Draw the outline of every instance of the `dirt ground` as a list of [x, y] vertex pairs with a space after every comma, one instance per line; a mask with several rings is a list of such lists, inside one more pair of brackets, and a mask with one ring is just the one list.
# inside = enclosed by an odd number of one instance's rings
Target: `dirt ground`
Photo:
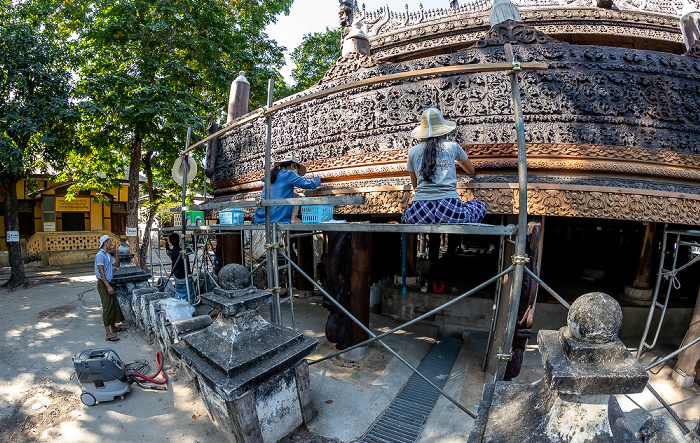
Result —
[[[157, 347], [148, 343], [144, 335], [133, 326], [125, 324], [127, 331], [118, 333], [120, 342], [105, 342], [100, 302], [91, 270], [83, 266], [60, 270], [29, 269], [30, 284], [11, 291], [0, 289], [0, 400], [0, 442], [82, 442], [101, 440], [110, 441], [227, 442], [210, 419], [198, 394], [179, 369], [172, 368], [167, 358], [165, 366], [169, 381], [168, 392], [144, 390], [135, 385], [126, 397], [88, 407], [80, 401], [80, 387], [74, 376], [72, 357], [85, 349], [113, 349], [126, 364], [136, 360], [148, 360], [154, 373]], [[337, 359], [321, 363], [319, 369], [335, 368], [339, 378], [362, 384], [367, 376], [372, 378], [387, 365], [386, 356], [374, 349], [365, 363], [375, 370], [359, 373], [354, 366]], [[342, 443], [340, 439], [321, 437], [303, 426], [281, 443]], [[330, 351], [331, 345], [323, 339], [323, 351]], [[6, 276], [0, 268], [0, 282]], [[321, 357], [318, 352], [310, 357]]]
[[29, 273], [33, 284], [11, 291], [0, 289], [0, 390], [0, 441], [25, 442], [128, 441], [221, 442], [225, 441], [208, 417], [204, 406], [192, 385], [166, 364], [166, 371], [170, 381], [167, 391], [143, 390], [136, 385], [125, 397], [88, 407], [79, 400], [80, 388], [74, 377], [72, 357], [85, 349], [113, 349], [125, 363], [146, 359], [154, 372], [157, 347], [150, 345], [133, 327], [119, 333], [120, 342], [105, 342], [100, 303], [92, 272], [83, 268], [64, 272], [50, 271]]

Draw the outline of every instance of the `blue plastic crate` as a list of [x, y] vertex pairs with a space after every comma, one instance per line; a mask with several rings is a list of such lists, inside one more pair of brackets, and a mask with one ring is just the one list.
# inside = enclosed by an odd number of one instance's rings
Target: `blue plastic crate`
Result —
[[333, 219], [333, 205], [307, 205], [301, 207], [302, 221], [304, 223], [318, 223], [328, 221]]
[[244, 210], [234, 209], [232, 210], [227, 210], [219, 211], [219, 224], [224, 225], [238, 225], [244, 223]]

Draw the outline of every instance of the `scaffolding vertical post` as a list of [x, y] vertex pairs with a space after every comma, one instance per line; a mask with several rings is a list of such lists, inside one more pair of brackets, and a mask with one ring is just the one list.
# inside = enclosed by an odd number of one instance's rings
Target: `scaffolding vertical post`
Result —
[[406, 249], [407, 236], [405, 232], [402, 235], [402, 293], [402, 300], [406, 299], [407, 292], [406, 279], [406, 259], [407, 247]]
[[[151, 278], [152, 284], [153, 282], [154, 284], [155, 280], [153, 269], [153, 259], [152, 261], [153, 253], [153, 245], [152, 236], [153, 228], [149, 228], [149, 240], [150, 244], [149, 251], [149, 259]], [[158, 246], [160, 240], [158, 235]]]
[[494, 378], [496, 382], [503, 380], [508, 361], [512, 358], [511, 351], [522, 283], [525, 263], [527, 262], [526, 251], [527, 219], [527, 175], [526, 148], [524, 130], [524, 123], [520, 91], [517, 74], [520, 70], [520, 63], [515, 61], [512, 47], [508, 42], [504, 47], [507, 61], [513, 64], [513, 69], [509, 71], [512, 99], [513, 103], [517, 145], [518, 161], [518, 188], [519, 192], [518, 207], [518, 229], [514, 260], [515, 268], [513, 274], [513, 284], [511, 288], [508, 313], [501, 349], [499, 353], [496, 373]]
[[[266, 250], [268, 290], [271, 290], [273, 294], [273, 299], [271, 311], [271, 321], [277, 324], [281, 324], [280, 308], [279, 301], [279, 290], [274, 277], [277, 273], [277, 257], [276, 240], [271, 223], [271, 208], [265, 205], [265, 237], [268, 244]], [[268, 113], [267, 118], [267, 126], [265, 152], [265, 188], [264, 199], [269, 201], [271, 181], [270, 175], [271, 155], [272, 115]], [[270, 78], [268, 81], [268, 88], [267, 107], [269, 108], [273, 105], [274, 79]]]
[[[190, 154], [185, 154], [182, 159], [183, 163], [182, 199], [181, 224], [182, 229], [181, 230], [182, 234], [181, 243], [181, 256], [184, 262], [185, 287], [188, 301], [192, 304], [193, 300], [191, 296], [189, 285], [189, 263], [186, 251], [186, 218], [184, 208], [186, 204], [186, 200], [188, 156]], [[189, 147], [191, 137], [192, 127], [188, 126], [186, 141], [186, 151]]]

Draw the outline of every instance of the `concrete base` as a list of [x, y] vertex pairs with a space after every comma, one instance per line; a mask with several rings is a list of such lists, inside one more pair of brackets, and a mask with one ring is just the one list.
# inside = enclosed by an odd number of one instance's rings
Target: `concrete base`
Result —
[[671, 380], [677, 385], [684, 388], [692, 388], [695, 384], [694, 380], [694, 376], [685, 373], [678, 368], [674, 368], [671, 374]]
[[649, 306], [652, 304], [653, 294], [653, 289], [640, 288], [636, 288], [631, 286], [625, 285], [623, 293], [620, 297], [621, 301], [638, 306]]
[[[465, 329], [473, 331], [488, 332], [490, 325], [493, 308], [493, 298], [468, 298], [452, 305], [425, 320], [426, 323], [438, 326], [441, 335], [452, 336], [461, 336]], [[401, 287], [392, 287], [382, 288], [382, 314], [400, 321], [408, 321], [454, 299], [456, 295], [446, 294], [437, 294], [430, 292], [425, 293], [415, 290], [407, 291], [406, 300], [403, 299]]]
[[42, 252], [40, 254], [43, 266], [61, 266], [69, 264], [86, 263], [94, 262], [96, 253], [98, 252], [98, 249], [81, 249], [77, 250], [54, 251]]
[[[562, 398], [548, 389], [542, 380], [529, 384], [520, 384], [509, 382], [490, 383], [485, 385], [476, 421], [468, 442], [479, 442], [520, 443], [524, 441], [543, 443], [566, 443], [590, 441], [603, 442], [639, 442], [627, 424], [617, 400], [612, 396], [578, 396], [579, 400], [574, 402], [571, 398]], [[603, 425], [598, 429], [590, 429], [594, 434], [585, 434], [584, 429], [580, 427], [583, 412], [588, 410], [587, 414], [595, 412]], [[590, 397], [592, 401], [588, 403], [580, 401], [584, 397]], [[595, 435], [595, 439], [585, 439]], [[522, 436], [529, 436], [525, 441]]]
[[341, 355], [340, 357], [345, 360], [355, 362], [365, 357], [369, 354], [369, 346], [361, 346], [363, 347], [356, 348]]
[[196, 384], [209, 415], [222, 433], [229, 441], [239, 443], [275, 443], [293, 432], [296, 428], [311, 421], [317, 415], [311, 403], [310, 383], [307, 363], [303, 361], [296, 366], [278, 374], [237, 398], [232, 400], [227, 400], [200, 378], [196, 376]]

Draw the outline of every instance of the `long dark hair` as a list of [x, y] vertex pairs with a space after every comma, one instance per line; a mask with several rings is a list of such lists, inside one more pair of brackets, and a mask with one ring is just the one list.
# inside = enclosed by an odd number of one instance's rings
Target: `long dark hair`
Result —
[[293, 164], [292, 160], [287, 162], [283, 162], [278, 165], [273, 167], [270, 174], [271, 175], [271, 179], [270, 180], [271, 184], [275, 182], [278, 174], [281, 170], [286, 168]]
[[429, 137], [425, 143], [425, 147], [423, 151], [423, 157], [420, 171], [424, 180], [429, 181], [436, 170], [436, 166], [437, 150], [441, 143], [441, 139], [438, 137]]

